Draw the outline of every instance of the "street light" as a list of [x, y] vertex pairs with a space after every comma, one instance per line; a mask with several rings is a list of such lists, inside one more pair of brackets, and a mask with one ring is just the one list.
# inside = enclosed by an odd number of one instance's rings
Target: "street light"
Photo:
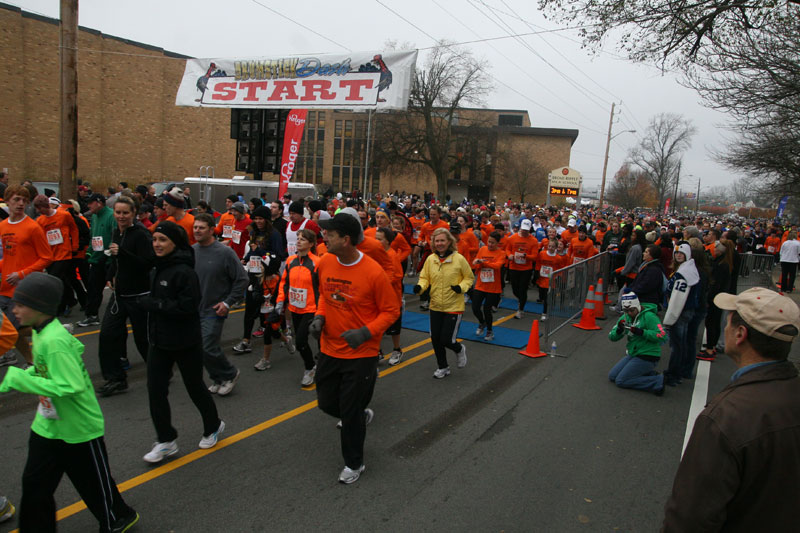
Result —
[[[627, 130], [620, 132], [613, 136], [611, 134], [612, 120], [609, 124], [607, 143], [605, 153], [601, 185], [599, 205], [600, 209], [603, 210], [604, 197], [608, 159], [609, 155], [610, 143], [616, 137], [624, 133], [635, 133], [637, 130]], [[612, 118], [613, 120], [613, 111], [612, 113]]]

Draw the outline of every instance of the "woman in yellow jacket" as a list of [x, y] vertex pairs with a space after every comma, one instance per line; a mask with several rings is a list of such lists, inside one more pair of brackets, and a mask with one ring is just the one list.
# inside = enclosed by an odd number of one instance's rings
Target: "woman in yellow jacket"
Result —
[[473, 285], [474, 275], [467, 260], [457, 252], [457, 241], [447, 229], [437, 228], [432, 235], [433, 253], [427, 258], [420, 273], [419, 283], [413, 288], [415, 293], [430, 293], [430, 325], [431, 339], [438, 365], [433, 377], [439, 380], [446, 377], [451, 373], [446, 358], [446, 347], [457, 353], [457, 368], [464, 368], [467, 362], [466, 347], [456, 341], [458, 330], [465, 307], [463, 294]]

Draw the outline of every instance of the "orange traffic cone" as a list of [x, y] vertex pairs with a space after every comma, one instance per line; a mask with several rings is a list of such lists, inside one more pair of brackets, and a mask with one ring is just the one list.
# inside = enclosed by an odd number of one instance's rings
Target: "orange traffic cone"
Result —
[[518, 353], [532, 358], [545, 357], [547, 354], [541, 351], [539, 345], [539, 320], [533, 320], [531, 331], [527, 347]]
[[580, 322], [577, 324], [573, 324], [574, 327], [586, 330], [597, 330], [602, 329], [596, 325], [594, 313], [594, 286], [590, 286], [588, 290], [587, 295], [582, 313]]
[[603, 295], [603, 280], [601, 277], [598, 282], [597, 288], [594, 294], [594, 311], [595, 319], [600, 320], [605, 320], [606, 318], [604, 310]]

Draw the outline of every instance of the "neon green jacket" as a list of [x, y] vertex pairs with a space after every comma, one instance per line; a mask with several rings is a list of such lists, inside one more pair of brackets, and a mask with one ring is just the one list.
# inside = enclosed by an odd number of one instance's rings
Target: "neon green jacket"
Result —
[[21, 392], [39, 395], [39, 405], [31, 429], [44, 438], [62, 440], [71, 444], [85, 442], [104, 435], [104, 420], [88, 373], [81, 358], [85, 347], [64, 328], [58, 320], [54, 319], [38, 331], [34, 328], [32, 340], [34, 364], [26, 370], [10, 367], [0, 387], [0, 393], [14, 389]]

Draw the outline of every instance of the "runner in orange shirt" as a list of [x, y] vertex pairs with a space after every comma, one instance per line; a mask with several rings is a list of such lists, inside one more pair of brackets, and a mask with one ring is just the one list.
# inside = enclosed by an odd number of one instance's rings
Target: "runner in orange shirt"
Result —
[[536, 258], [539, 250], [539, 244], [536, 238], [531, 235], [532, 222], [528, 219], [521, 221], [519, 233], [507, 238], [506, 251], [509, 262], [510, 281], [514, 295], [518, 300], [518, 309], [514, 317], [520, 319], [523, 315], [524, 307], [527, 302], [527, 293], [530, 283]]
[[58, 306], [58, 315], [60, 316], [64, 313], [71, 295], [71, 272], [73, 253], [78, 251], [79, 234], [77, 226], [71, 214], [64, 210], [56, 209], [60, 203], [57, 198], [49, 198], [40, 194], [35, 197], [33, 203], [40, 215], [36, 220], [43, 230], [53, 253], [53, 262], [47, 267], [47, 272], [61, 280], [64, 285], [61, 301]]
[[417, 272], [417, 267], [420, 260], [420, 255], [422, 248], [420, 244], [420, 233], [421, 227], [426, 223], [423, 209], [417, 206], [414, 210], [414, 216], [408, 219], [412, 226], [412, 238], [410, 243], [413, 247], [412, 258], [412, 266], [408, 273], [411, 275]]
[[368, 408], [377, 378], [377, 356], [382, 335], [397, 318], [400, 312], [396, 294], [383, 268], [356, 247], [363, 238], [363, 231], [357, 217], [341, 212], [332, 218], [319, 222], [325, 233], [329, 253], [322, 257], [318, 266], [318, 275], [320, 282], [320, 297], [317, 312], [309, 328], [310, 335], [320, 338], [321, 351], [318, 358], [316, 376], [318, 406], [324, 412], [342, 420], [341, 443], [345, 465], [338, 478], [341, 483], [348, 484], [356, 482], [364, 470], [364, 444], [367, 422], [372, 420], [374, 413]]
[[557, 250], [559, 241], [555, 240], [548, 241], [547, 248], [539, 252], [537, 260], [538, 274], [539, 274], [536, 282], [539, 290], [539, 300], [543, 305], [543, 312], [540, 320], [546, 320], [548, 310], [547, 297], [549, 290], [549, 286], [550, 278], [553, 272], [568, 265], [568, 260], [566, 255], [558, 255]]
[[[187, 234], [190, 246], [196, 243], [193, 233], [194, 216], [185, 211], [185, 198], [183, 192], [177, 187], [173, 187], [169, 192], [165, 193], [162, 197], [164, 201], [164, 207], [167, 217], [163, 220], [173, 222], [183, 227]], [[158, 224], [156, 223], [149, 229], [153, 234]]]
[[592, 241], [588, 237], [587, 227], [582, 225], [578, 229], [578, 236], [571, 240], [568, 253], [570, 263], [573, 264], [587, 259], [597, 254], [597, 251]]
[[494, 340], [493, 330], [493, 308], [498, 307], [502, 296], [501, 275], [502, 268], [506, 263], [507, 259], [505, 250], [500, 247], [502, 237], [501, 233], [496, 231], [489, 234], [487, 245], [479, 249], [472, 263], [473, 268], [476, 272], [476, 280], [472, 296], [472, 311], [480, 323], [476, 331], [476, 336], [485, 336], [485, 340], [490, 341]]
[[230, 195], [226, 197], [226, 210], [220, 217], [215, 230], [216, 235], [225, 239], [230, 239], [232, 236], [232, 232], [235, 221], [235, 218], [231, 211], [231, 209], [234, 203], [238, 202], [238, 197], [235, 195]]
[[[379, 227], [376, 232], [376, 239], [384, 248], [394, 264], [394, 269], [389, 277], [396, 293], [401, 310], [403, 306], [403, 285], [404, 271], [399, 258], [391, 246], [394, 241], [403, 238], [402, 234], [397, 233], [386, 227]], [[402, 330], [402, 311], [396, 320], [384, 334], [391, 336], [393, 344], [393, 350], [389, 360], [389, 365], [393, 366], [397, 364], [402, 360], [403, 354], [400, 344], [400, 334]], [[382, 351], [379, 351], [379, 361], [383, 359]]]

